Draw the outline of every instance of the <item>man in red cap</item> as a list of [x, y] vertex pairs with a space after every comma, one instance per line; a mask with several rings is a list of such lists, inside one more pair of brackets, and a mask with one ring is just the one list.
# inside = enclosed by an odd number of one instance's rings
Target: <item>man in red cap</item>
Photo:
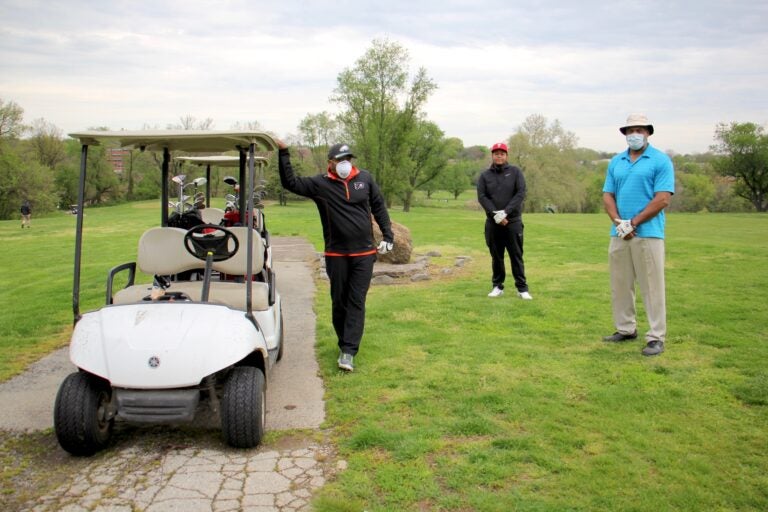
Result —
[[485, 236], [492, 260], [492, 289], [488, 297], [500, 297], [504, 292], [504, 283], [506, 275], [504, 262], [505, 252], [509, 253], [512, 271], [519, 298], [526, 300], [531, 300], [525, 275], [523, 257], [523, 235], [522, 208], [527, 186], [521, 169], [508, 163], [508, 149], [506, 143], [498, 142], [491, 147], [492, 165], [480, 175], [477, 186], [478, 200], [486, 213]]

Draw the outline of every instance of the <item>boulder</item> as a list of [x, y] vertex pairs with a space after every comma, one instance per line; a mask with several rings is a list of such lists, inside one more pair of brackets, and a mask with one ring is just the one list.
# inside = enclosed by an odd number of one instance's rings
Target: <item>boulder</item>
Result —
[[[409, 263], [413, 249], [413, 244], [411, 234], [409, 229], [401, 224], [392, 221], [392, 229], [394, 236], [394, 249], [385, 255], [378, 255], [377, 260], [379, 262], [397, 264], [404, 264]], [[383, 238], [381, 231], [376, 222], [373, 220], [373, 228], [375, 244], [377, 246]]]

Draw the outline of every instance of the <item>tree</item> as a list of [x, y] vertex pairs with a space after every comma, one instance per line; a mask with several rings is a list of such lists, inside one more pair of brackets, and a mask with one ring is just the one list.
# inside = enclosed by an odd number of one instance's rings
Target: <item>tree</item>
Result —
[[717, 125], [715, 135], [716, 143], [711, 146], [712, 151], [721, 156], [712, 163], [717, 171], [724, 176], [731, 177], [736, 180], [734, 190], [737, 195], [750, 201], [758, 212], [768, 212], [768, 135], [764, 134], [764, 128], [754, 123], [738, 123], [734, 122], [729, 125], [722, 123]]
[[232, 127], [233, 130], [240, 131], [264, 131], [261, 125], [258, 121], [254, 120], [252, 121], [240, 122], [236, 122]]
[[678, 174], [679, 185], [676, 186], [676, 192], [674, 202], [677, 210], [685, 212], [697, 212], [710, 210], [715, 197], [715, 186], [710, 178], [701, 174], [683, 173]]
[[371, 46], [352, 68], [343, 70], [337, 78], [337, 86], [331, 99], [343, 109], [338, 118], [345, 135], [353, 142], [361, 162], [374, 176], [388, 202], [391, 197], [404, 189], [404, 180], [401, 171], [413, 165], [409, 158], [407, 145], [409, 137], [417, 122], [422, 116], [421, 110], [429, 96], [437, 87], [428, 76], [424, 68], [420, 68], [409, 82], [408, 73], [408, 52], [399, 44], [385, 40], [374, 40]]
[[199, 120], [195, 117], [191, 115], [186, 115], [179, 118], [179, 124], [169, 124], [166, 129], [179, 130], [209, 130], [213, 128], [214, 122], [212, 118], [207, 118], [203, 120]]
[[23, 108], [13, 101], [4, 102], [0, 97], [0, 139], [11, 138], [18, 138], [27, 128], [22, 124], [23, 116]]
[[36, 160], [41, 164], [46, 166], [54, 171], [66, 158], [66, 154], [62, 131], [58, 127], [42, 118], [33, 121], [31, 128], [32, 134], [28, 142]]
[[318, 114], [308, 114], [300, 123], [298, 128], [302, 143], [311, 150], [315, 167], [318, 172], [322, 172], [326, 169], [327, 155], [327, 149], [340, 138], [338, 122], [332, 118], [330, 114], [324, 111]]
[[[103, 204], [120, 198], [120, 182], [118, 177], [107, 159], [107, 148], [102, 145], [91, 145], [88, 149], [86, 172], [85, 203], [91, 205]], [[74, 204], [77, 200], [77, 190], [80, 170], [79, 166], [81, 145], [75, 140], [67, 140], [66, 149], [68, 156], [68, 161], [57, 174], [56, 181], [60, 196], [62, 205]]]
[[571, 212], [581, 212], [584, 206], [585, 190], [586, 185], [578, 177], [578, 157], [576, 153], [576, 135], [564, 130], [559, 121], [548, 122], [544, 116], [535, 114], [527, 117], [509, 140], [509, 160], [511, 164], [520, 166], [525, 176], [527, 189], [526, 210], [531, 211], [545, 211], [548, 207], [555, 206], [558, 211]]
[[56, 200], [52, 176], [49, 170], [35, 161], [20, 157], [16, 151], [7, 151], [0, 154], [0, 219], [17, 218], [21, 202], [26, 199], [31, 202], [34, 212], [39, 213], [50, 211], [55, 208]]
[[402, 188], [403, 212], [409, 212], [414, 191], [435, 179], [445, 168], [447, 161], [445, 153], [445, 142], [443, 138], [443, 133], [435, 123], [424, 121], [418, 121], [408, 140], [409, 151], [407, 165], [402, 171], [406, 180]]
[[466, 190], [471, 187], [471, 182], [470, 177], [477, 171], [478, 167], [475, 163], [470, 160], [455, 160], [448, 163], [445, 170], [439, 178], [439, 185], [445, 190], [452, 194], [455, 200]]

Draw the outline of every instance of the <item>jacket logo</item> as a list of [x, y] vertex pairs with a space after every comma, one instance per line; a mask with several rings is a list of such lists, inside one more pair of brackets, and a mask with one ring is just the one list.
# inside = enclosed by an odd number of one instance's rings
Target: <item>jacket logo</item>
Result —
[[354, 189], [356, 190], [360, 190], [365, 188], [365, 184], [361, 182], [355, 182], [353, 186]]

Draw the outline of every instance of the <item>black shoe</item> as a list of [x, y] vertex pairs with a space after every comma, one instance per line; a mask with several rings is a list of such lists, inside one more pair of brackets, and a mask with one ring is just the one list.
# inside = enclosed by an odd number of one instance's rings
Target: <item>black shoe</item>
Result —
[[611, 335], [603, 337], [603, 341], [608, 342], [616, 342], [614, 343], [629, 341], [633, 340], [637, 338], [637, 332], [636, 329], [633, 333], [629, 334], [622, 334], [618, 331]]
[[664, 341], [655, 340], [647, 343], [645, 347], [642, 350], [642, 354], [645, 356], [652, 356], [661, 354], [664, 350]]

